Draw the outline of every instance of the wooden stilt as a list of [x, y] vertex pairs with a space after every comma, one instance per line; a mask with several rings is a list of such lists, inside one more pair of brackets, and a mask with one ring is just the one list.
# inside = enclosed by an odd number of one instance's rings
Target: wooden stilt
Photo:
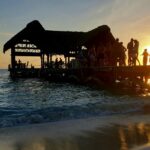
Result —
[[49, 54], [47, 54], [47, 64], [49, 64], [50, 63]]
[[53, 55], [51, 53], [50, 55], [50, 62], [52, 62], [52, 59]]
[[41, 68], [44, 68], [44, 56], [45, 55], [41, 54]]
[[11, 67], [13, 71], [15, 68], [16, 63], [15, 58], [15, 48], [13, 46], [11, 49]]

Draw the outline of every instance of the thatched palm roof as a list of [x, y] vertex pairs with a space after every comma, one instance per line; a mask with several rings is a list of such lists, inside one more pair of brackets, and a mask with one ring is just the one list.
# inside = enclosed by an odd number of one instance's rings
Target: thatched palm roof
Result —
[[115, 39], [112, 34], [109, 27], [107, 25], [104, 25], [100, 26], [86, 33], [86, 37], [85, 44], [87, 46], [93, 45], [93, 44], [97, 45], [101, 44], [106, 46], [108, 43], [112, 43], [115, 42]]
[[9, 49], [13, 47], [20, 42], [25, 39], [30, 41], [30, 42], [34, 44], [40, 49], [46, 53], [46, 52], [51, 53], [59, 53], [64, 54], [69, 52], [70, 51], [75, 51], [81, 46], [86, 46], [88, 47], [94, 43], [96, 43], [100, 42], [104, 44], [108, 43], [110, 41], [114, 41], [114, 38], [110, 31], [110, 29], [108, 26], [104, 25], [97, 28], [88, 32], [81, 32], [61, 31], [53, 31], [45, 30], [39, 22], [35, 20], [30, 23], [21, 31], [13, 37], [7, 42], [5, 43], [3, 51], [4, 53]]

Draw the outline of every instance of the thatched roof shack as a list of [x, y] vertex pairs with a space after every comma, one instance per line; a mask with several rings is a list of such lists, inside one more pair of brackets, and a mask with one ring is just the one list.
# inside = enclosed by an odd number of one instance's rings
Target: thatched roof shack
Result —
[[[41, 60], [42, 59], [42, 55], [47, 54], [47, 55], [56, 54], [61, 54], [67, 57], [75, 56], [81, 50], [83, 46], [87, 48], [88, 49], [94, 46], [103, 45], [107, 46], [107, 44], [116, 42], [113, 36], [110, 31], [110, 29], [108, 26], [104, 25], [97, 28], [88, 32], [82, 32], [62, 31], [55, 31], [45, 30], [41, 24], [40, 25], [39, 21], [35, 20], [35, 21], [30, 22], [25, 28], [13, 37], [7, 42], [5, 43], [3, 51], [4, 53], [9, 49], [11, 49], [12, 57], [12, 66], [14, 65], [15, 57], [16, 56], [41, 56]], [[36, 49], [40, 49], [37, 52]]]
[[42, 52], [46, 53], [65, 54], [72, 50], [73, 51], [77, 50], [78, 47], [82, 44], [84, 37], [85, 33], [83, 32], [79, 32], [61, 31], [53, 31], [45, 30], [42, 26], [38, 21], [34, 21], [30, 23], [25, 27], [25, 28], [9, 40], [4, 46], [4, 52], [13, 47], [19, 43], [21, 43], [24, 39], [28, 40], [32, 43], [38, 47], [36, 48], [42, 50]]

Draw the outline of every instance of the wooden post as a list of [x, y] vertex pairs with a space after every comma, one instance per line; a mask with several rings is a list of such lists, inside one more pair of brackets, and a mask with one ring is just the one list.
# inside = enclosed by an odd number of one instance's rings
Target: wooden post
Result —
[[41, 61], [41, 69], [42, 67], [42, 53], [40, 57]]
[[67, 64], [67, 57], [65, 57], [65, 64]]
[[50, 62], [52, 62], [52, 54], [50, 54]]
[[68, 57], [68, 63], [70, 63], [70, 57]]
[[45, 55], [43, 53], [43, 69], [44, 67]]
[[15, 48], [13, 46], [11, 49], [11, 66], [13, 71], [15, 68], [15, 64], [16, 66], [15, 61]]
[[49, 57], [49, 54], [47, 54], [47, 63], [48, 65], [50, 61]]
[[45, 55], [41, 54], [41, 68], [45, 67], [44, 66], [44, 56]]
[[67, 68], [67, 57], [65, 55], [65, 68]]

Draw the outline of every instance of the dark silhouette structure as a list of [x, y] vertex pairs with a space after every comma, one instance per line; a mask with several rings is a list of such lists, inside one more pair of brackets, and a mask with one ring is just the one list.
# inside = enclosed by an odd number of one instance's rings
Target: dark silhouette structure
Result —
[[9, 40], [4, 46], [4, 53], [9, 49], [11, 49], [11, 66], [13, 70], [15, 67], [15, 57], [18, 56], [36, 56], [41, 57], [41, 67], [45, 66], [44, 65], [44, 57], [47, 56], [47, 63], [49, 63], [51, 59], [52, 55], [59, 54], [64, 55], [65, 58], [69, 60], [70, 57], [76, 57], [79, 52], [81, 51], [83, 46], [88, 50], [92, 49], [94, 48], [97, 52], [99, 48], [99, 46], [104, 46], [107, 50], [108, 44], [109, 42], [112, 46], [114, 44], [115, 40], [113, 36], [110, 31], [110, 29], [108, 26], [104, 25], [97, 28], [88, 32], [82, 32], [60, 31], [53, 31], [45, 30], [39, 22], [35, 20], [30, 23], [21, 31]]
[[[150, 69], [147, 65], [146, 67], [140, 66], [126, 66], [125, 60], [126, 58], [126, 48], [124, 47], [122, 42], [119, 42], [119, 39], [115, 39], [111, 32], [109, 26], [105, 25], [100, 26], [90, 31], [86, 32], [64, 31], [57, 31], [45, 30], [39, 22], [36, 20], [29, 23], [23, 30], [18, 33], [7, 42], [5, 43], [3, 51], [4, 53], [10, 49], [11, 51], [11, 65], [9, 65], [10, 75], [13, 77], [45, 77], [49, 79], [58, 81], [58, 79], [67, 81], [71, 79], [82, 82], [87, 82], [92, 79], [94, 82], [99, 83], [99, 80], [111, 83], [117, 80], [127, 80], [125, 79], [132, 80], [134, 83], [138, 77], [142, 81], [144, 76], [149, 76], [150, 72], [149, 71]], [[30, 62], [32, 68], [29, 68], [29, 63], [22, 63], [21, 60], [18, 63], [16, 60], [16, 56], [22, 56], [41, 57], [41, 67], [36, 69]], [[128, 43], [129, 65], [133, 60], [133, 51], [135, 50], [138, 57], [138, 51], [134, 49], [133, 38], [129, 44]], [[52, 58], [53, 55], [64, 55], [65, 61], [60, 60], [53, 61]], [[70, 61], [70, 58], [74, 58], [75, 59]]]

